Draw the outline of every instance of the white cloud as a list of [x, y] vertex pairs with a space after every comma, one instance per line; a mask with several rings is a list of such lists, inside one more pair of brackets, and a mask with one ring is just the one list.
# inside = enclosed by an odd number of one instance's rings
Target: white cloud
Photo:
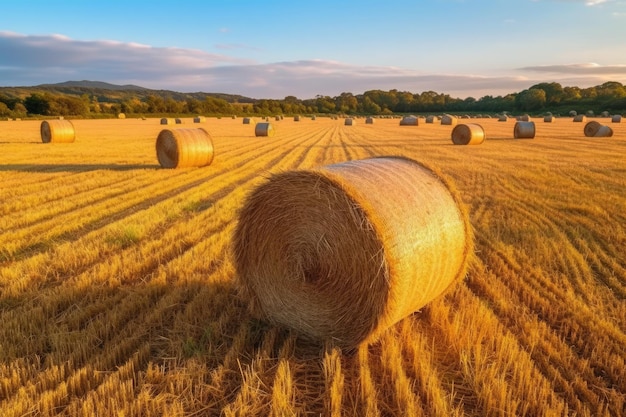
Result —
[[237, 94], [255, 98], [283, 98], [291, 94], [303, 99], [323, 95], [335, 96], [343, 92], [361, 93], [371, 89], [411, 91], [416, 93], [430, 90], [463, 98], [468, 96], [501, 95], [522, 90], [538, 82], [577, 80], [579, 86], [601, 84], [611, 75], [613, 81], [626, 82], [626, 66], [616, 65], [580, 64], [538, 66], [522, 68], [509, 74], [486, 76], [456, 72], [429, 74], [418, 70], [386, 66], [359, 66], [331, 60], [316, 59], [267, 63], [260, 63], [220, 54], [213, 54], [198, 50], [178, 48], [161, 48], [140, 44], [106, 40], [94, 41], [79, 41], [56, 35], [42, 36], [28, 36], [7, 32], [0, 32], [0, 82], [7, 86], [24, 86], [84, 79], [102, 81], [118, 84], [134, 84], [150, 88], [183, 91], [198, 91]]

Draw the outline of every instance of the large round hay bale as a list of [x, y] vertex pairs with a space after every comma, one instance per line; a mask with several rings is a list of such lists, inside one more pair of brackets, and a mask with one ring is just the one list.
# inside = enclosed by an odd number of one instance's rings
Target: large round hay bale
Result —
[[314, 121], [316, 120], [316, 116], [314, 114], [312, 117], [311, 115], [311, 120]]
[[199, 167], [210, 165], [214, 157], [214, 152], [212, 139], [208, 132], [201, 128], [180, 128], [178, 129], [165, 129], [160, 132], [156, 141], [156, 147], [157, 157], [160, 165], [164, 168]]
[[573, 122], [585, 122], [586, 120], [586, 116], [582, 114], [579, 114], [575, 116], [574, 115]]
[[161, 118], [160, 120], [160, 124], [163, 125], [168, 125], [175, 124], [175, 120], [170, 118]]
[[535, 123], [531, 121], [516, 121], [514, 128], [514, 138], [519, 139], [531, 139], [535, 137]]
[[374, 124], [374, 118], [372, 117], [368, 117], [365, 119], [365, 123], [368, 124]]
[[425, 123], [432, 124], [436, 119], [436, 117], [432, 115], [428, 115], [425, 120]]
[[54, 120], [42, 121], [40, 128], [41, 139], [43, 143], [71, 143], [75, 141], [75, 130], [73, 124], [68, 120], [56, 119]]
[[202, 123], [206, 122], [206, 117], [202, 116], [195, 116], [193, 120], [194, 123]]
[[299, 115], [295, 115], [293, 120], [297, 122], [301, 121], [300, 120], [300, 116]]
[[274, 128], [272, 124], [268, 122], [262, 122], [264, 123], [260, 123], [256, 124], [255, 129], [255, 136], [260, 137], [258, 136], [267, 137], [271, 137], [275, 136], [275, 132]]
[[400, 120], [399, 125], [404, 126], [418, 126], [419, 124], [419, 119], [415, 116], [405, 116]]
[[486, 138], [485, 132], [482, 126], [478, 124], [472, 123], [466, 124], [460, 124], [454, 127], [451, 134], [452, 142], [456, 145], [475, 145], [482, 144]]
[[451, 115], [447, 114], [446, 114], [442, 116], [441, 121], [441, 125], [452, 125], [452, 126], [456, 125], [458, 121], [457, 118]]
[[613, 115], [611, 118], [612, 123], [621, 123], [622, 117], [621, 115]]
[[400, 157], [383, 157], [347, 162], [306, 171], [292, 171], [274, 175], [249, 196], [240, 213], [233, 240], [235, 264], [243, 293], [249, 298], [252, 311], [274, 324], [292, 329], [304, 337], [317, 341], [331, 340], [338, 345], [350, 349], [365, 341], [373, 341], [386, 329], [434, 299], [465, 275], [468, 260], [473, 250], [471, 227], [459, 196], [440, 174], [417, 162]]
[[243, 120], [243, 124], [254, 124], [255, 122], [253, 118], [248, 117], [244, 117]]
[[345, 118], [344, 123], [344, 125], [349, 126], [357, 125], [356, 124], [356, 120], [352, 118]]
[[595, 121], [591, 121], [585, 124], [583, 131], [585, 136], [588, 137], [594, 137], [599, 129], [602, 125], [599, 122]]
[[552, 123], [556, 122], [556, 118], [554, 116], [550, 115], [544, 117], [544, 122], [547, 123]]
[[179, 118], [175, 118], [175, 124], [182, 124], [183, 122], [183, 120]]

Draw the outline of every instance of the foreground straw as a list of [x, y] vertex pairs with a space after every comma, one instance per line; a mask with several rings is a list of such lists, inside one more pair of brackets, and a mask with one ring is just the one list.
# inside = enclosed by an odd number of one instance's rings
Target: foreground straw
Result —
[[241, 211], [234, 237], [235, 262], [243, 292], [249, 299], [254, 312], [272, 323], [292, 329], [303, 336], [318, 341], [331, 340], [341, 347], [352, 348], [364, 341], [373, 341], [387, 328], [417, 310], [442, 293], [465, 274], [468, 257], [472, 250], [471, 231], [467, 215], [461, 207], [460, 199], [439, 174], [413, 160], [397, 157], [382, 157], [327, 166], [317, 170], [287, 172], [273, 176], [250, 195]]

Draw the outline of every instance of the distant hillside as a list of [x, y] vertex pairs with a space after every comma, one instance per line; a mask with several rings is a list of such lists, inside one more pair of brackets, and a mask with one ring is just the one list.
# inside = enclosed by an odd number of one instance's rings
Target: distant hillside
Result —
[[184, 101], [191, 99], [204, 100], [208, 97], [219, 98], [231, 103], [256, 103], [256, 99], [234, 94], [198, 92], [184, 93], [168, 90], [154, 90], [134, 85], [117, 85], [104, 82], [83, 80], [84, 81], [70, 81], [53, 84], [43, 84], [35, 86], [5, 87], [0, 87], [0, 96], [5, 96], [22, 100], [34, 93], [48, 93], [75, 96], [79, 97], [85, 95], [97, 97], [98, 101], [102, 103], [120, 103], [125, 100], [134, 99], [144, 100], [150, 96], [156, 96], [166, 99], [172, 99], [176, 101]]

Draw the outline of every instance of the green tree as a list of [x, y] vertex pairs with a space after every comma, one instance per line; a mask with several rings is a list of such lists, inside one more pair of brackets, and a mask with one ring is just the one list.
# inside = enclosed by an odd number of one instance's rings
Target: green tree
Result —
[[564, 97], [564, 92], [563, 88], [560, 83], [554, 82], [549, 83], [541, 83], [530, 87], [530, 89], [540, 89], [544, 91], [546, 96], [546, 105], [552, 105], [559, 104]]
[[546, 94], [544, 90], [540, 89], [536, 89], [532, 89], [524, 90], [517, 95], [515, 99], [515, 104], [518, 109], [524, 111], [534, 111], [542, 109], [546, 103]]
[[42, 95], [37, 93], [33, 93], [24, 100], [24, 104], [26, 111], [30, 114], [46, 115], [49, 113], [50, 105], [49, 100]]

